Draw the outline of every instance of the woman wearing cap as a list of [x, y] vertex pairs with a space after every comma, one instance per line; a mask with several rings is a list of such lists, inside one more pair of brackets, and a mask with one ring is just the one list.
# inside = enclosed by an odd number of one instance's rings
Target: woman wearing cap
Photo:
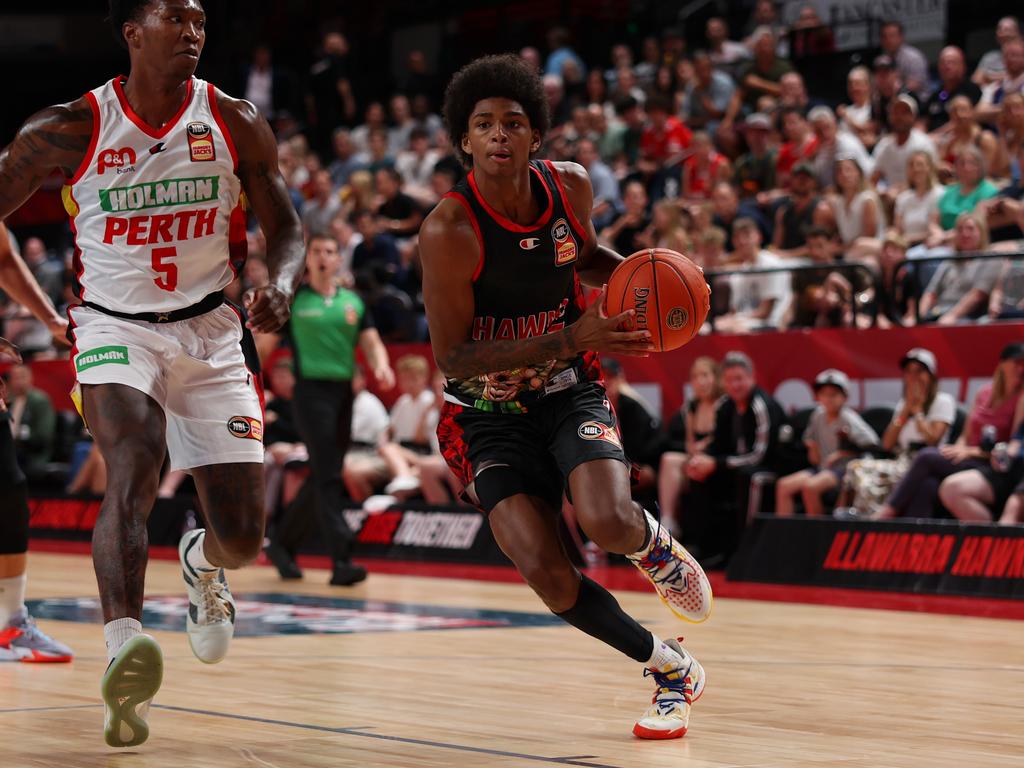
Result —
[[[991, 383], [984, 386], [978, 391], [962, 432], [956, 443], [935, 448], [925, 448], [916, 455], [907, 473], [896, 487], [884, 506], [874, 515], [874, 519], [886, 519], [901, 516], [923, 518], [932, 517], [940, 485], [949, 476], [969, 470], [979, 470], [989, 465], [991, 449], [995, 443], [1007, 441], [1024, 417], [1024, 400], [1021, 396], [1021, 386], [1024, 381], [1024, 345], [1015, 341], [1003, 349]], [[966, 479], [966, 484], [976, 490], [975, 475]], [[951, 491], [947, 490], [947, 497], [956, 490], [957, 482]]]
[[894, 459], [872, 458], [856, 459], [849, 464], [845, 484], [850, 492], [844, 492], [845, 502], [849, 502], [848, 494], [853, 493], [853, 513], [874, 514], [881, 508], [889, 494], [910, 466], [912, 453], [923, 447], [937, 445], [944, 440], [956, 415], [956, 402], [952, 396], [938, 390], [936, 357], [929, 349], [915, 348], [907, 352], [900, 361], [903, 385], [902, 395], [895, 407], [893, 417], [882, 436], [880, 447], [897, 455]]
[[814, 383], [815, 396], [819, 404], [811, 416], [803, 435], [803, 441], [807, 448], [809, 461], [814, 469], [805, 469], [779, 479], [776, 485], [776, 514], [781, 517], [792, 516], [794, 509], [793, 499], [798, 493], [802, 496], [805, 512], [809, 516], [820, 516], [823, 511], [823, 495], [841, 485], [848, 464], [858, 453], [877, 444], [878, 436], [855, 410], [846, 405], [850, 382], [845, 373], [835, 369], [827, 369], [817, 376]]

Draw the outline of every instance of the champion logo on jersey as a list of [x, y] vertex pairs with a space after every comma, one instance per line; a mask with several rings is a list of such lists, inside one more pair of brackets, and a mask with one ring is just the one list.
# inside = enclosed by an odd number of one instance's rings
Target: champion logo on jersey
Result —
[[186, 125], [186, 130], [191, 162], [198, 162], [212, 161], [216, 159], [211, 127], [205, 122], [191, 122]]
[[565, 218], [560, 218], [552, 224], [551, 235], [555, 244], [556, 252], [556, 257], [555, 262], [556, 266], [560, 266], [571, 263], [577, 259], [577, 247], [576, 242], [572, 235], [568, 224]]
[[165, 151], [165, 144], [161, 141], [156, 144], [149, 149], [149, 154], [154, 155], [159, 153]]
[[109, 168], [113, 168], [119, 173], [123, 173], [133, 169], [136, 162], [136, 154], [133, 148], [129, 147], [123, 147], [118, 149], [108, 148], [103, 150], [98, 153], [97, 158], [96, 171], [97, 175], [103, 175]]
[[519, 245], [521, 249], [528, 250], [532, 250], [538, 247], [540, 243], [540, 238], [524, 238], [519, 241]]

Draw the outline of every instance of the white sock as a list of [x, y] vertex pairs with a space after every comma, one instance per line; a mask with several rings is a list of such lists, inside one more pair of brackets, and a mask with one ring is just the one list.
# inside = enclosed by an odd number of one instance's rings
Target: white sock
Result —
[[652, 528], [650, 519], [645, 511], [643, 516], [644, 524], [648, 530], [649, 540], [646, 545], [642, 547], [636, 552], [626, 556], [632, 560], [639, 560], [646, 556], [655, 545], [658, 539], [657, 535], [658, 531], [657, 527]]
[[24, 607], [24, 598], [27, 579], [27, 575], [24, 573], [18, 576], [0, 579], [0, 628], [6, 627], [11, 617]]
[[210, 563], [205, 557], [204, 548], [206, 532], [202, 530], [196, 540], [196, 543], [187, 551], [186, 560], [189, 565], [198, 572], [214, 572], [219, 571], [219, 566]]
[[651, 657], [644, 664], [645, 668], [661, 670], [668, 665], [674, 667], [678, 666], [685, 660], [680, 657], [679, 653], [665, 643], [652, 633], [654, 644], [654, 648]]
[[107, 652], [108, 663], [112, 660], [121, 647], [131, 638], [142, 633], [142, 623], [135, 619], [126, 617], [114, 620], [103, 625]]

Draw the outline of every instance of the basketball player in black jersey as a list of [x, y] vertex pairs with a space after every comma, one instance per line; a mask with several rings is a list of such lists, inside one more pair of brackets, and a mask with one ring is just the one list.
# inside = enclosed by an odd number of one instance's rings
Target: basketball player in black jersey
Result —
[[448, 380], [438, 436], [448, 464], [489, 518], [496, 540], [543, 602], [562, 619], [642, 663], [657, 684], [653, 704], [635, 724], [634, 733], [643, 738], [676, 738], [686, 732], [690, 704], [703, 692], [704, 670], [674, 639], [664, 643], [624, 613], [612, 595], [574, 568], [560, 544], [555, 523], [567, 490], [582, 528], [604, 550], [626, 555], [648, 576], [667, 605], [680, 617], [696, 623], [707, 618], [711, 607], [711, 588], [698, 563], [630, 497], [629, 468], [603, 387], [597, 351], [647, 355], [652, 349], [647, 332], [628, 330], [632, 310], [610, 318], [603, 313], [604, 296], [587, 308], [580, 283], [601, 288], [622, 257], [599, 244], [590, 217], [593, 198], [589, 177], [579, 164], [533, 161], [549, 122], [541, 81], [519, 58], [508, 55], [480, 58], [457, 72], [446, 91], [444, 112], [448, 131], [469, 172], [424, 221], [420, 236], [426, 308], [435, 359]]

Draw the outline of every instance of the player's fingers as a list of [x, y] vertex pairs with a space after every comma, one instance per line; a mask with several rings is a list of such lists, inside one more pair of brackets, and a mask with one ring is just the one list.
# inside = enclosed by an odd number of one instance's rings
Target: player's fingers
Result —
[[607, 318], [607, 284], [603, 284], [595, 302], [598, 309], [598, 315], [603, 318]]
[[616, 343], [643, 342], [648, 342], [651, 338], [651, 333], [647, 330], [630, 330], [628, 331], [615, 331], [615, 339]]
[[256, 298], [256, 293], [255, 289], [248, 289], [243, 296], [242, 301], [243, 306], [248, 310]]
[[609, 318], [610, 324], [616, 327], [632, 327], [636, 313], [634, 309], [631, 308], [618, 314], [613, 317]]

